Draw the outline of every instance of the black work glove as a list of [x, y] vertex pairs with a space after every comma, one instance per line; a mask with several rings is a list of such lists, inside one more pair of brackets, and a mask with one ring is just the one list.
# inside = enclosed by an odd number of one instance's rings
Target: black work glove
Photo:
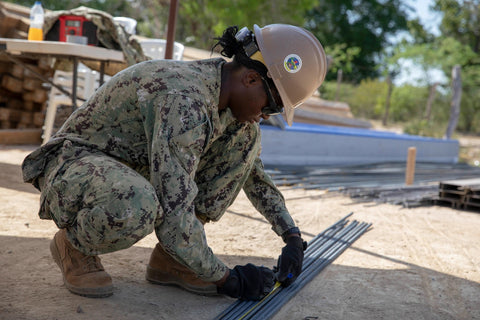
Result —
[[304, 251], [307, 247], [307, 243], [303, 241], [302, 237], [296, 236], [291, 236], [286, 241], [286, 246], [282, 248], [282, 253], [279, 257], [276, 270], [276, 277], [279, 282], [285, 287], [289, 286], [301, 273], [304, 255]]
[[218, 293], [227, 295], [234, 298], [239, 298], [243, 300], [260, 300], [273, 289], [275, 282], [273, 271], [265, 267], [258, 267], [250, 263], [244, 266], [237, 266], [230, 270], [230, 273], [223, 286], [216, 289]]

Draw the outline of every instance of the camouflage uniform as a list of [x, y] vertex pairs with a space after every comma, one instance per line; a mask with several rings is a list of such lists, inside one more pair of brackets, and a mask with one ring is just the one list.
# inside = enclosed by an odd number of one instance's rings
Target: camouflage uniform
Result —
[[154, 230], [165, 249], [179, 261], [188, 266], [205, 281], [215, 281], [221, 279], [227, 268], [212, 252], [207, 243], [202, 223], [219, 220], [242, 188], [259, 212], [263, 214], [278, 236], [295, 225], [286, 208], [283, 197], [264, 170], [260, 158], [260, 129], [258, 124], [238, 123], [228, 108], [219, 112], [218, 107], [223, 59], [212, 59], [193, 62], [147, 61], [126, 69], [115, 76], [69, 118], [57, 134], [47, 143], [29, 155], [23, 163], [24, 181], [32, 183], [42, 191], [41, 197], [40, 218], [53, 219], [59, 228], [67, 228], [67, 236], [75, 247], [86, 254], [101, 254], [129, 247]]

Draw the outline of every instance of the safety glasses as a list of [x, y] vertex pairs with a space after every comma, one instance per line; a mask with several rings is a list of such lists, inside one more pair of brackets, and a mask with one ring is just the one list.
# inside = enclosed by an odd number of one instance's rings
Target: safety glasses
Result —
[[261, 109], [263, 115], [269, 116], [279, 114], [283, 112], [283, 106], [280, 102], [278, 105], [274, 98], [270, 87], [267, 81], [264, 77], [261, 77], [264, 87], [264, 88], [266, 92], [269, 105]]

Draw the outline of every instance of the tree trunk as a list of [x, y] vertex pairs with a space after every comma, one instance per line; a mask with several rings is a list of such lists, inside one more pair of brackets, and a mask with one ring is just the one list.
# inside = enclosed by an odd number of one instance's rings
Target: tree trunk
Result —
[[436, 93], [436, 89], [438, 85], [438, 83], [434, 83], [431, 88], [427, 102], [424, 118], [425, 119], [430, 123], [432, 105], [435, 98]]
[[337, 72], [337, 83], [336, 90], [335, 101], [339, 101], [339, 95], [340, 87], [342, 80], [343, 76], [343, 72], [342, 69], [339, 69]]
[[444, 138], [446, 139], [450, 139], [457, 125], [460, 112], [460, 107], [462, 91], [461, 71], [461, 67], [459, 65], [455, 65], [452, 70], [452, 99], [451, 104], [450, 117], [447, 129]]
[[383, 125], [386, 126], [388, 121], [389, 112], [391, 96], [393, 90], [393, 86], [392, 82], [391, 77], [392, 76], [388, 75], [387, 80], [388, 89], [387, 94], [385, 105], [385, 109], [384, 116], [382, 122]]

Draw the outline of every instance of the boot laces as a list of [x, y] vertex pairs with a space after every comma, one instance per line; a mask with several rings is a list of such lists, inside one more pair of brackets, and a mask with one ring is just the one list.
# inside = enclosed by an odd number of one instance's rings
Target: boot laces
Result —
[[86, 256], [82, 258], [83, 269], [87, 272], [93, 272], [102, 271], [104, 270], [102, 266], [98, 257], [96, 256]]

